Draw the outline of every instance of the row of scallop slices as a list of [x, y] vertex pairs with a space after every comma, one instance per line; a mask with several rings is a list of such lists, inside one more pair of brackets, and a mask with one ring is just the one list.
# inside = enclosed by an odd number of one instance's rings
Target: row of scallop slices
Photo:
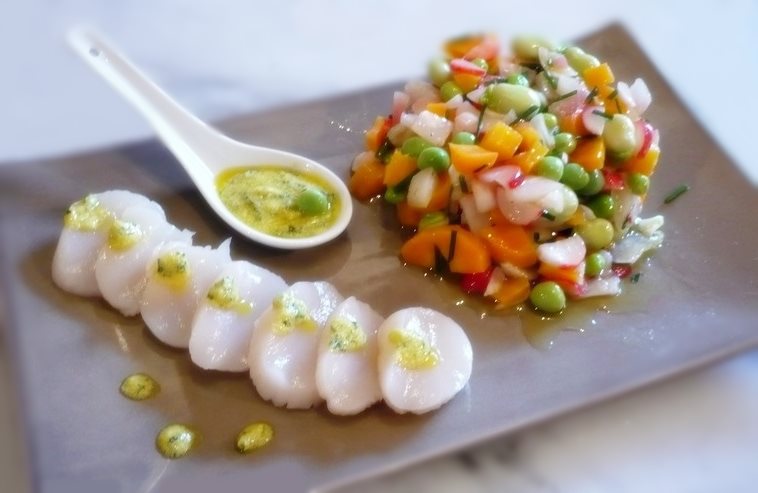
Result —
[[325, 401], [332, 414], [356, 414], [382, 399], [396, 412], [422, 413], [438, 408], [460, 391], [467, 383], [472, 369], [472, 347], [462, 328], [451, 319], [431, 309], [417, 307], [401, 309], [385, 319], [366, 304], [353, 297], [345, 298], [328, 282], [297, 282], [289, 286], [281, 277], [250, 262], [231, 259], [229, 239], [216, 248], [192, 245], [192, 232], [170, 225], [161, 206], [145, 197], [128, 191], [114, 190], [90, 195], [70, 206], [64, 217], [64, 225], [53, 260], [53, 281], [62, 289], [81, 296], [100, 296], [127, 317], [140, 314], [153, 335], [167, 345], [189, 349], [191, 360], [203, 369], [236, 372], [248, 371], [259, 395], [279, 406], [295, 409], [307, 409]]

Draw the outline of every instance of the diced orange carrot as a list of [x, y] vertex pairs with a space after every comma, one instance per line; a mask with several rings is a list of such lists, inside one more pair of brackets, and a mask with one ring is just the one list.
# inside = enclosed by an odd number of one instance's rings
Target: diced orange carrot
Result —
[[504, 160], [512, 158], [523, 139], [520, 133], [503, 122], [496, 122], [490, 129], [486, 131], [479, 144], [484, 149], [498, 153], [498, 160]]
[[384, 173], [384, 167], [376, 158], [366, 162], [355, 170], [349, 181], [349, 187], [353, 195], [359, 200], [366, 200], [383, 192], [385, 188], [383, 181]]
[[582, 139], [577, 143], [576, 148], [571, 154], [569, 158], [571, 162], [575, 162], [581, 165], [586, 171], [592, 171], [602, 169], [605, 163], [605, 147], [602, 137], [589, 138]]
[[532, 124], [523, 121], [515, 123], [512, 128], [522, 136], [522, 140], [518, 148], [519, 151], [525, 151], [530, 149], [541, 142], [539, 134]]
[[453, 81], [461, 88], [464, 93], [467, 93], [475, 89], [479, 84], [483, 76], [473, 74], [465, 73], [454, 73], [452, 76]]
[[522, 268], [529, 268], [537, 262], [537, 246], [531, 233], [522, 226], [514, 225], [498, 225], [486, 227], [479, 231], [479, 235], [486, 241], [491, 255], [498, 262], [508, 262]]
[[605, 112], [612, 115], [618, 113], [624, 114], [627, 113], [628, 109], [625, 103], [619, 98], [615, 89], [613, 86], [607, 85], [609, 86], [602, 86], [598, 88], [598, 97], [604, 104]]
[[447, 261], [449, 270], [455, 273], [475, 273], [482, 272], [489, 268], [491, 260], [487, 247], [484, 241], [471, 232], [456, 225], [447, 225], [421, 230], [403, 244], [400, 251], [401, 256], [406, 263], [432, 269], [435, 265], [435, 249]]
[[576, 136], [581, 136], [589, 134], [589, 133], [584, 124], [583, 119], [583, 108], [578, 108], [572, 113], [564, 114], [560, 115], [558, 119], [559, 127], [562, 132], [568, 132]]
[[656, 145], [652, 145], [648, 151], [644, 156], [640, 157], [635, 156], [624, 162], [623, 169], [628, 172], [634, 173], [634, 172], [643, 174], [649, 176], [653, 174], [657, 165], [660, 155], [660, 148]]
[[586, 218], [584, 213], [581, 209], [577, 209], [574, 213], [566, 222], [567, 225], [572, 226], [577, 226], [586, 223]]
[[530, 284], [528, 279], [519, 277], [505, 279], [504, 281], [496, 293], [492, 296], [497, 304], [498, 308], [505, 308], [516, 305], [525, 301], [528, 299], [530, 292]]
[[533, 147], [525, 151], [517, 153], [515, 156], [508, 161], [510, 164], [514, 164], [520, 167], [525, 174], [529, 174], [538, 161], [547, 154], [548, 150], [541, 142]]
[[449, 203], [452, 186], [451, 179], [449, 173], [445, 172], [437, 175], [436, 185], [429, 203], [421, 212], [424, 213], [446, 210]]
[[607, 63], [603, 63], [598, 66], [589, 68], [583, 71], [582, 76], [588, 87], [599, 87], [612, 84], [615, 79], [610, 67]]
[[424, 214], [423, 212], [410, 206], [405, 200], [396, 205], [396, 216], [401, 226], [416, 228]]
[[443, 49], [451, 58], [462, 58], [473, 48], [484, 41], [485, 35], [481, 34], [476, 34], [474, 35], [467, 35], [455, 38], [448, 41], [444, 44]]
[[386, 137], [387, 130], [386, 127], [386, 118], [381, 116], [377, 116], [370, 129], [366, 132], [365, 139], [365, 144], [367, 149], [373, 151], [377, 151]]
[[575, 284], [583, 283], [582, 273], [579, 267], [560, 267], [549, 264], [543, 262], [539, 265], [538, 274], [547, 279], [555, 281], [564, 281]]
[[489, 223], [496, 226], [499, 225], [508, 225], [512, 224], [503, 214], [499, 208], [500, 207], [494, 207], [489, 213]]
[[418, 170], [416, 160], [412, 157], [402, 153], [400, 149], [396, 149], [392, 154], [384, 168], [384, 173], [383, 182], [388, 188], [397, 185]]
[[461, 174], [470, 174], [491, 166], [498, 160], [498, 153], [493, 151], [489, 151], [477, 145], [455, 144], [450, 143], [449, 146], [452, 164]]
[[426, 109], [427, 110], [437, 115], [442, 117], [446, 117], [447, 109], [447, 105], [443, 102], [436, 102], [432, 103], [428, 103]]

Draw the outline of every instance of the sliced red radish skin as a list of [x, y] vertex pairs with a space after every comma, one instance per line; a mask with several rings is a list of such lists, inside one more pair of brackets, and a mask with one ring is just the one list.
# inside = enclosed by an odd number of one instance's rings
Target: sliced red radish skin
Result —
[[491, 273], [489, 281], [484, 292], [484, 296], [491, 296], [495, 294], [499, 291], [502, 286], [504, 282], [506, 277], [503, 270], [499, 267], [495, 267], [495, 268], [491, 270]]
[[533, 203], [521, 203], [510, 200], [504, 188], [498, 188], [496, 192], [496, 196], [498, 207], [508, 221], [514, 224], [521, 225], [529, 225], [541, 217], [543, 212], [542, 207]]
[[518, 187], [523, 183], [525, 179], [525, 175], [516, 175], [507, 183], [507, 187], [510, 189], [514, 189]]
[[644, 120], [639, 120], [635, 123], [636, 131], [636, 136], [638, 140], [639, 146], [637, 153], [637, 157], [641, 158], [645, 156], [648, 152], [653, 143], [653, 139], [655, 130], [650, 123]]
[[611, 268], [612, 272], [617, 276], [622, 279], [628, 277], [632, 272], [632, 267], [627, 264], [613, 264]]
[[576, 267], [584, 260], [586, 253], [586, 247], [584, 242], [581, 237], [576, 234], [568, 238], [548, 243], [544, 243], [538, 246], [537, 251], [537, 255], [540, 261], [547, 264], [558, 267]]
[[492, 275], [494, 268], [490, 267], [487, 271], [476, 273], [463, 274], [460, 281], [461, 289], [468, 294], [484, 294], [486, 291]]
[[477, 232], [486, 227], [489, 226], [489, 215], [481, 212], [477, 209], [475, 200], [472, 194], [467, 194], [462, 196], [459, 200], [463, 216], [467, 225], [472, 232]]
[[582, 119], [584, 126], [589, 132], [595, 135], [602, 135], [607, 119], [603, 114], [604, 112], [604, 107], [593, 105], [592, 106], [588, 106], [583, 110]]
[[463, 74], [467, 74], [479, 76], [483, 76], [487, 73], [483, 68], [467, 60], [460, 58], [451, 60], [450, 65], [451, 71], [454, 73]]
[[477, 174], [477, 179], [485, 183], [494, 183], [504, 187], [516, 188], [510, 185], [515, 180], [520, 180], [518, 184], [523, 183], [524, 176], [520, 167], [513, 165], [503, 165], [488, 169]]
[[495, 208], [496, 204], [496, 200], [494, 186], [492, 183], [486, 183], [478, 179], [474, 178], [469, 183], [474, 199], [477, 210], [482, 213], [488, 212]]
[[473, 60], [479, 58], [486, 60], [492, 60], [498, 57], [499, 53], [500, 45], [496, 37], [487, 35], [483, 38], [482, 42], [472, 48], [464, 55], [464, 59], [469, 60]]
[[400, 122], [400, 119], [403, 113], [408, 107], [410, 103], [410, 97], [407, 93], [400, 91], [396, 91], [393, 95], [392, 114], [392, 118], [394, 122]]
[[620, 171], [619, 171], [605, 167], [600, 170], [604, 178], [604, 182], [603, 191], [612, 191], [621, 190], [625, 188], [624, 180], [623, 176]]

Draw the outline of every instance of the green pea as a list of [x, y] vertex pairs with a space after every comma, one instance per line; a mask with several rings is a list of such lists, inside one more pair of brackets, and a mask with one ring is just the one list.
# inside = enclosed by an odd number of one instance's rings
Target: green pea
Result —
[[482, 58], [476, 58], [470, 62], [486, 71], [490, 70], [489, 69], [489, 66], [487, 62]]
[[569, 161], [564, 167], [562, 176], [560, 181], [575, 191], [580, 190], [588, 184], [590, 179], [588, 174], [581, 165]]
[[650, 181], [648, 176], [640, 173], [632, 173], [627, 176], [627, 184], [632, 192], [636, 195], [643, 195], [647, 193], [649, 186]]
[[407, 187], [394, 186], [392, 187], [388, 187], [385, 192], [384, 197], [387, 202], [393, 204], [397, 204], [401, 202], [406, 199], [407, 193]]
[[589, 180], [587, 185], [579, 190], [578, 191], [579, 195], [588, 196], [594, 195], [600, 192], [603, 188], [605, 183], [603, 175], [600, 170], [594, 170], [588, 173]]
[[561, 132], [556, 134], [554, 138], [555, 143], [553, 149], [556, 152], [561, 153], [565, 152], [570, 154], [576, 147], [576, 140], [574, 136], [570, 133], [566, 132]]
[[589, 277], [596, 277], [602, 273], [602, 272], [607, 266], [606, 260], [604, 256], [598, 252], [596, 252], [587, 256], [585, 260], [585, 275]]
[[615, 200], [608, 194], [600, 194], [595, 197], [587, 204], [597, 217], [607, 219], [611, 218], [613, 215], [615, 207]]
[[534, 307], [539, 310], [548, 313], [557, 313], [563, 310], [566, 306], [566, 296], [562, 289], [557, 283], [550, 281], [546, 281], [535, 285], [530, 294], [530, 300]]
[[427, 229], [430, 228], [449, 224], [449, 219], [447, 214], [443, 212], [438, 211], [425, 214], [419, 222], [418, 226], [419, 230]]
[[572, 46], [565, 49], [563, 53], [567, 60], [570, 66], [580, 74], [581, 74], [586, 70], [600, 65], [599, 59], [585, 52], [579, 47]]
[[543, 118], [548, 130], [552, 131], [558, 128], [558, 120], [557, 116], [552, 113], [547, 112], [543, 114]]
[[538, 161], [535, 168], [536, 174], [556, 181], [560, 180], [564, 171], [564, 163], [560, 158], [553, 156], [545, 156]]
[[452, 138], [451, 142], [455, 144], [472, 145], [476, 143], [476, 136], [469, 132], [457, 132]]
[[600, 218], [596, 218], [575, 227], [575, 232], [581, 236], [589, 250], [598, 250], [607, 247], [613, 241], [614, 233], [613, 225], [608, 220]]
[[449, 63], [446, 60], [439, 58], [430, 61], [428, 65], [428, 77], [435, 86], [440, 87], [451, 78], [451, 71]]
[[329, 201], [325, 192], [319, 188], [313, 187], [308, 187], [296, 198], [296, 205], [300, 212], [308, 216], [316, 216], [325, 213], [329, 208]]
[[419, 154], [417, 162], [417, 166], [421, 169], [428, 168], [432, 168], [437, 171], [442, 171], [448, 169], [450, 165], [450, 157], [446, 150], [439, 147], [428, 147]]
[[623, 161], [629, 159], [633, 153], [636, 143], [636, 135], [635, 126], [631, 119], [627, 116], [622, 114], [615, 114], [605, 125], [602, 136], [606, 149], [614, 160]]
[[541, 46], [552, 50], [556, 48], [556, 45], [551, 41], [541, 37], [533, 36], [520, 36], [515, 38], [514, 39], [512, 45], [513, 51], [516, 56], [523, 61], [538, 61], [538, 50]]
[[512, 74], [508, 76], [505, 80], [507, 83], [521, 86], [528, 87], [529, 85], [529, 81], [527, 77], [520, 73], [518, 74]]
[[440, 90], [440, 96], [442, 100], [446, 102], [458, 95], [461, 95], [463, 92], [461, 88], [453, 81], [447, 81], [441, 85]]
[[417, 158], [418, 156], [423, 150], [432, 145], [421, 137], [415, 136], [407, 139], [403, 144], [401, 150], [402, 153], [414, 158]]
[[505, 114], [512, 110], [518, 115], [522, 114], [533, 107], [541, 107], [542, 101], [539, 94], [531, 88], [513, 84], [505, 83], [498, 83], [490, 86], [487, 91], [487, 106], [496, 112]]

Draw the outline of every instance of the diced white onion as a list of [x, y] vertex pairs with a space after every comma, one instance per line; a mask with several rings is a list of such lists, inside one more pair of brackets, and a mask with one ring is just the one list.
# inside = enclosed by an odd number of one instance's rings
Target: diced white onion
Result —
[[492, 184], [483, 182], [473, 177], [470, 181], [471, 190], [477, 210], [482, 213], [488, 212], [495, 208], [496, 204], [496, 200], [494, 188]]
[[372, 161], [376, 158], [374, 152], [370, 151], [367, 151], [360, 153], [354, 158], [350, 169], [354, 172], [359, 168], [368, 162]]
[[438, 146], [444, 145], [452, 130], [453, 124], [445, 118], [424, 109], [418, 116], [410, 127], [415, 133], [433, 145]]
[[610, 276], [608, 277], [602, 277], [591, 280], [587, 282], [584, 289], [577, 293], [575, 297], [580, 299], [601, 296], [613, 296], [620, 293], [620, 278], [617, 276]]
[[410, 80], [405, 84], [404, 92], [410, 97], [410, 104], [420, 99], [424, 99], [429, 100], [434, 99], [438, 99], [438, 91], [436, 87], [429, 82], [418, 80]]
[[510, 184], [514, 178], [521, 176], [522, 172], [520, 167], [513, 165], [503, 165], [490, 168], [477, 174], [478, 179], [485, 183], [495, 183], [501, 186], [510, 188]]
[[457, 94], [457, 95], [450, 99], [444, 104], [446, 104], [446, 108], [450, 109], [454, 109], [457, 110], [457, 109], [460, 105], [464, 103], [464, 100], [462, 95], [461, 94]]
[[474, 198], [472, 194], [466, 194], [461, 197], [459, 201], [462, 211], [462, 215], [472, 232], [476, 232], [489, 225], [489, 215], [485, 213], [481, 213], [477, 208]]
[[474, 102], [475, 103], [479, 103], [481, 99], [482, 96], [487, 88], [485, 86], [481, 86], [471, 91], [467, 94], [467, 99]]
[[594, 135], [602, 135], [607, 119], [600, 114], [595, 113], [598, 112], [602, 113], [604, 110], [602, 106], [587, 106], [582, 113], [582, 121], [586, 129]]
[[643, 79], [637, 78], [630, 87], [631, 95], [635, 103], [638, 115], [641, 115], [650, 105], [652, 101], [652, 96], [646, 84]]
[[401, 116], [406, 110], [410, 103], [410, 98], [408, 94], [404, 92], [400, 91], [396, 91], [393, 95], [392, 114], [394, 122], [398, 122]]
[[433, 168], [425, 168], [414, 175], [411, 179], [408, 190], [407, 199], [409, 205], [416, 208], [424, 208], [428, 206], [430, 202], [437, 183], [437, 175]]
[[551, 148], [554, 146], [554, 137], [552, 133], [548, 129], [546, 123], [544, 119], [544, 113], [537, 113], [530, 121], [530, 122], [538, 133], [542, 142], [546, 147]]
[[538, 176], [527, 176], [519, 186], [513, 189], [506, 189], [510, 200], [517, 202], [524, 202], [537, 203], [544, 197], [550, 193], [560, 189], [563, 185], [556, 181], [546, 178]]
[[646, 236], [650, 237], [652, 234], [661, 229], [664, 224], [664, 217], [661, 215], [657, 215], [646, 219], [636, 218], [633, 228], [637, 231]]
[[584, 242], [580, 236], [576, 235], [572, 235], [571, 237], [553, 242], [540, 244], [537, 249], [537, 255], [541, 262], [558, 267], [574, 267], [579, 265], [583, 260], [586, 254], [586, 247]]
[[492, 272], [487, 286], [484, 293], [484, 296], [490, 296], [496, 294], [499, 290], [505, 280], [505, 275], [503, 271], [500, 267], [495, 267]]
[[471, 113], [461, 113], [459, 112], [455, 118], [454, 123], [454, 133], [463, 132], [476, 133], [477, 130], [478, 120], [477, 116]]

